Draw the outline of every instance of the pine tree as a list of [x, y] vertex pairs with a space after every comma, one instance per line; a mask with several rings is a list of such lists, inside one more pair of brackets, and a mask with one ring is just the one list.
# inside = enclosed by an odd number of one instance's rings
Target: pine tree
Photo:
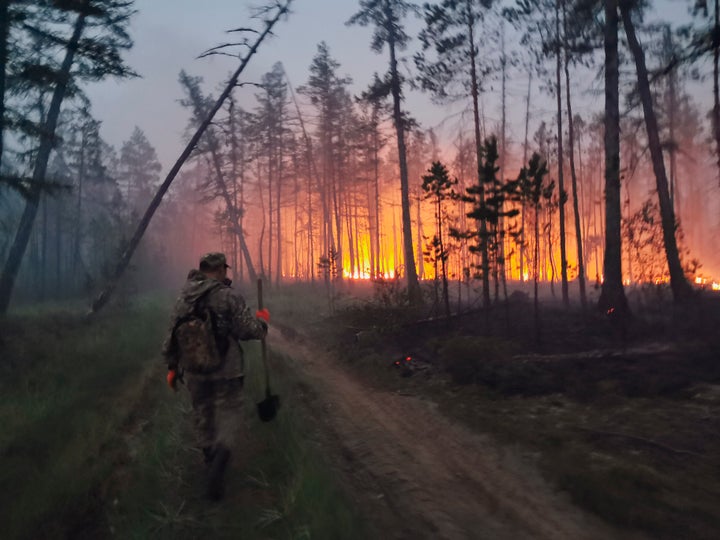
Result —
[[10, 30], [10, 0], [0, 0], [0, 97], [0, 183], [4, 182], [2, 174], [5, 125], [6, 125], [5, 114], [5, 103], [8, 57], [8, 41]]
[[[488, 235], [484, 209], [485, 203], [484, 184], [481, 178], [481, 163], [482, 147], [479, 104], [483, 71], [489, 67], [478, 66], [478, 26], [492, 2], [484, 0], [477, 2], [470, 0], [444, 0], [440, 5], [425, 5], [425, 27], [420, 36], [423, 46], [423, 53], [416, 56], [416, 64], [421, 74], [420, 79], [422, 87], [431, 92], [437, 98], [443, 100], [447, 99], [451, 90], [457, 86], [470, 90], [470, 98], [473, 109], [473, 121], [478, 181], [476, 185], [477, 192], [478, 212], [482, 217], [479, 222], [480, 228], [480, 237], [484, 239], [479, 246], [482, 269], [481, 273], [483, 301], [486, 308], [490, 306], [490, 263], [486, 240]], [[433, 59], [428, 56], [429, 52], [433, 52]]]
[[518, 209], [507, 209], [505, 203], [513, 198], [516, 190], [516, 183], [504, 182], [498, 177], [499, 166], [498, 143], [496, 137], [491, 137], [483, 143], [479, 169], [480, 176], [477, 184], [469, 186], [466, 190], [465, 201], [471, 203], [471, 211], [466, 215], [475, 220], [478, 225], [477, 229], [464, 232], [460, 236], [476, 238], [476, 244], [470, 247], [471, 252], [480, 253], [486, 251], [488, 255], [487, 264], [481, 264], [479, 277], [483, 278], [485, 271], [493, 275], [495, 286], [495, 299], [498, 299], [501, 272], [504, 272], [504, 261], [502, 253], [502, 245], [508, 232], [503, 225], [510, 222], [504, 218], [515, 217], [518, 213]]
[[[227, 178], [227, 172], [224, 167], [224, 159], [220, 137], [213, 126], [208, 125], [203, 138], [198, 142], [197, 151], [201, 154], [206, 155], [214, 182], [213, 197], [218, 197], [224, 202], [226, 215], [239, 241], [251, 282], [255, 282], [257, 278], [245, 237], [245, 233], [241, 225], [241, 218], [243, 210], [237, 206]], [[204, 96], [200, 88], [201, 78], [192, 77], [182, 71], [180, 75], [180, 82], [187, 94], [187, 98], [180, 103], [192, 110], [193, 116], [190, 124], [195, 125], [208, 115], [211, 109], [213, 101], [210, 96]]]
[[[206, 52], [205, 55], [218, 54], [224, 54], [226, 48], [240, 45], [247, 48], [247, 52], [240, 56], [240, 64], [232, 74], [217, 100], [207, 109], [199, 121], [199, 125], [185, 147], [151, 201], [127, 246], [120, 258], [105, 289], [95, 299], [91, 308], [91, 313], [96, 313], [105, 305], [116, 288], [131, 259], [161, 202], [164, 196], [183, 165], [190, 156], [203, 135], [211, 124], [213, 119], [237, 84], [239, 78], [252, 57], [280, 19], [288, 13], [291, 0], [286, 0], [282, 2], [274, 2], [258, 9], [257, 17], [262, 19], [263, 30], [253, 31], [257, 34], [255, 41], [251, 43], [247, 40], [218, 46]], [[236, 216], [234, 214], [233, 228], [239, 233]], [[236, 32], [248, 32], [248, 28], [238, 28]], [[247, 251], [243, 249], [245, 256], [249, 259]]]
[[[270, 72], [263, 75], [261, 83], [264, 92], [255, 95], [259, 105], [255, 117], [256, 125], [255, 130], [260, 140], [261, 148], [267, 162], [268, 192], [268, 212], [270, 228], [269, 240], [268, 275], [272, 279], [272, 260], [274, 254], [276, 259], [275, 284], [279, 285], [282, 269], [281, 200], [284, 176], [284, 151], [286, 132], [287, 86], [283, 69], [281, 63], [276, 63]], [[272, 254], [274, 242], [277, 252]], [[273, 224], [273, 208], [275, 215]]]
[[339, 267], [335, 275], [340, 279], [343, 273], [342, 262], [342, 218], [339, 212], [338, 190], [340, 181], [338, 156], [340, 155], [339, 136], [341, 130], [342, 112], [347, 94], [346, 87], [352, 82], [349, 77], [338, 76], [339, 63], [331, 55], [327, 43], [323, 42], [318, 45], [318, 51], [310, 67], [310, 75], [307, 84], [297, 89], [300, 93], [308, 96], [318, 112], [318, 137], [320, 141], [320, 193], [323, 217], [322, 227], [323, 253], [329, 253], [332, 249], [336, 254]]
[[[425, 198], [431, 200], [433, 205], [436, 231], [430, 244], [429, 254], [432, 262], [436, 265], [439, 260], [441, 267], [441, 273], [443, 296], [443, 301], [446, 317], [450, 317], [447, 262], [449, 254], [445, 232], [443, 224], [449, 221], [447, 212], [445, 208], [445, 202], [459, 198], [453, 188], [458, 184], [457, 179], [451, 179], [447, 167], [439, 161], [434, 161], [426, 174], [422, 176], [422, 188], [425, 193]], [[434, 278], [437, 279], [437, 267]]]
[[563, 1], [562, 7], [563, 23], [563, 41], [566, 99], [568, 122], [569, 161], [570, 165], [574, 218], [578, 272], [578, 277], [581, 305], [584, 311], [587, 305], [586, 286], [586, 277], [581, 220], [581, 215], [578, 191], [578, 180], [575, 159], [575, 119], [573, 115], [570, 80], [570, 59], [569, 28], [566, 2]]
[[605, 5], [605, 30], [604, 37], [605, 59], [605, 132], [604, 137], [605, 159], [605, 242], [602, 289], [598, 304], [600, 311], [615, 313], [622, 320], [629, 313], [622, 280], [622, 248], [621, 225], [620, 174], [620, 130], [618, 30], [619, 26], [618, 7], [618, 0], [606, 0]]
[[130, 47], [132, 43], [125, 32], [131, 13], [132, 1], [108, 0], [101, 2], [94, 0], [82, 0], [77, 2], [52, 3], [53, 8], [48, 8], [51, 16], [59, 14], [61, 19], [68, 18], [72, 21], [70, 37], [58, 36], [58, 41], [64, 44], [63, 60], [60, 67], [42, 66], [53, 82], [52, 98], [43, 120], [39, 147], [35, 157], [31, 184], [26, 194], [26, 205], [12, 245], [0, 277], [0, 315], [7, 311], [17, 274], [28, 244], [38, 210], [50, 155], [55, 142], [55, 132], [62, 104], [69, 90], [76, 85], [78, 80], [99, 80], [110, 75], [126, 76], [131, 74], [120, 57], [121, 51]]
[[405, 135], [408, 126], [401, 107], [403, 81], [399, 73], [397, 53], [405, 49], [409, 39], [401, 23], [402, 19], [410, 13], [417, 13], [417, 7], [404, 0], [360, 0], [360, 11], [351, 17], [346, 25], [375, 26], [371, 42], [371, 49], [380, 54], [387, 44], [389, 55], [389, 70], [384, 80], [388, 93], [392, 95], [393, 111], [393, 120], [396, 132], [401, 185], [401, 195], [403, 246], [409, 301], [412, 306], [419, 306], [422, 302], [422, 296], [418, 280], [412, 241], [412, 235]]
[[662, 220], [663, 238], [670, 275], [674, 301], [678, 303], [686, 302], [691, 297], [691, 287], [686, 278], [680, 261], [676, 235], [677, 224], [668, 186], [668, 181], [659, 133], [659, 129], [651, 92], [644, 53], [636, 34], [635, 27], [632, 17], [634, 3], [627, 0], [620, 0], [619, 6], [623, 24], [629, 47], [634, 58], [636, 68], [639, 94], [643, 109], [653, 167], [656, 179], [656, 183]]
[[387, 141], [381, 132], [380, 125], [386, 108], [383, 102], [383, 96], [376, 94], [372, 91], [381, 84], [379, 77], [376, 72], [373, 82], [367, 91], [363, 92], [359, 100], [362, 109], [364, 144], [366, 170], [373, 172], [368, 175], [368, 211], [370, 238], [370, 274], [374, 278], [380, 275], [380, 264], [382, 257], [380, 245], [380, 153]]
[[136, 216], [145, 209], [156, 188], [161, 168], [155, 149], [150, 143], [141, 129], [136, 126], [128, 140], [123, 143], [121, 148], [118, 169], [118, 179], [125, 192], [125, 196], [130, 212]]
[[540, 343], [542, 336], [539, 312], [539, 302], [538, 287], [540, 276], [540, 210], [551, 200], [554, 189], [554, 182], [546, 182], [548, 171], [545, 161], [538, 153], [534, 153], [527, 166], [522, 168], [516, 182], [518, 196], [532, 206], [534, 213], [534, 244], [533, 267], [534, 297], [534, 322], [536, 343]]

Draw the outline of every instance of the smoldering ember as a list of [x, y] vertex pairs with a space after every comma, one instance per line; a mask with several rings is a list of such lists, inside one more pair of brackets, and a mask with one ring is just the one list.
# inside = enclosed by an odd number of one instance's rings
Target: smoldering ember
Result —
[[720, 0], [266, 0], [195, 2], [188, 0], [4, 0], [0, 4], [0, 516], [4, 538], [626, 539], [719, 538], [720, 534], [720, 42]]

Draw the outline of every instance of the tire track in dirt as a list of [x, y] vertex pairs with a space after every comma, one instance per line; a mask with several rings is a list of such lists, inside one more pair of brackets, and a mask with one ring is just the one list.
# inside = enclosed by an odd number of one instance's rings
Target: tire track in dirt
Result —
[[385, 538], [482, 539], [573, 539], [636, 538], [626, 532], [615, 531], [598, 519], [577, 509], [564, 497], [554, 492], [533, 468], [514, 450], [502, 447], [489, 436], [472, 432], [445, 417], [428, 401], [366, 387], [344, 370], [330, 354], [311, 347], [299, 336], [283, 336], [273, 331], [269, 340], [270, 346], [292, 359], [290, 368], [299, 372], [309, 387], [301, 384], [301, 400], [322, 424], [320, 436], [326, 453], [359, 504], [364, 515]]

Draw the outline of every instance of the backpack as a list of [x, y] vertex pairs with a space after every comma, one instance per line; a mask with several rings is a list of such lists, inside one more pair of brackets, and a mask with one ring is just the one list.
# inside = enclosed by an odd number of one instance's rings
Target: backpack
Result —
[[191, 312], [177, 321], [173, 334], [178, 358], [178, 363], [181, 368], [191, 373], [198, 373], [205, 374], [214, 372], [222, 367], [224, 360], [218, 349], [213, 322], [214, 315], [202, 300], [214, 289], [210, 289], [194, 302]]

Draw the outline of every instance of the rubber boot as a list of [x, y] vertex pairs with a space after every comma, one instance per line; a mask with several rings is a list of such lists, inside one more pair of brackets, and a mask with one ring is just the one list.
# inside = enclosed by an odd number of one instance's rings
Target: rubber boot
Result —
[[223, 483], [224, 473], [230, 456], [230, 452], [224, 445], [218, 445], [216, 449], [208, 472], [207, 497], [211, 500], [217, 501], [221, 499], [223, 495]]

